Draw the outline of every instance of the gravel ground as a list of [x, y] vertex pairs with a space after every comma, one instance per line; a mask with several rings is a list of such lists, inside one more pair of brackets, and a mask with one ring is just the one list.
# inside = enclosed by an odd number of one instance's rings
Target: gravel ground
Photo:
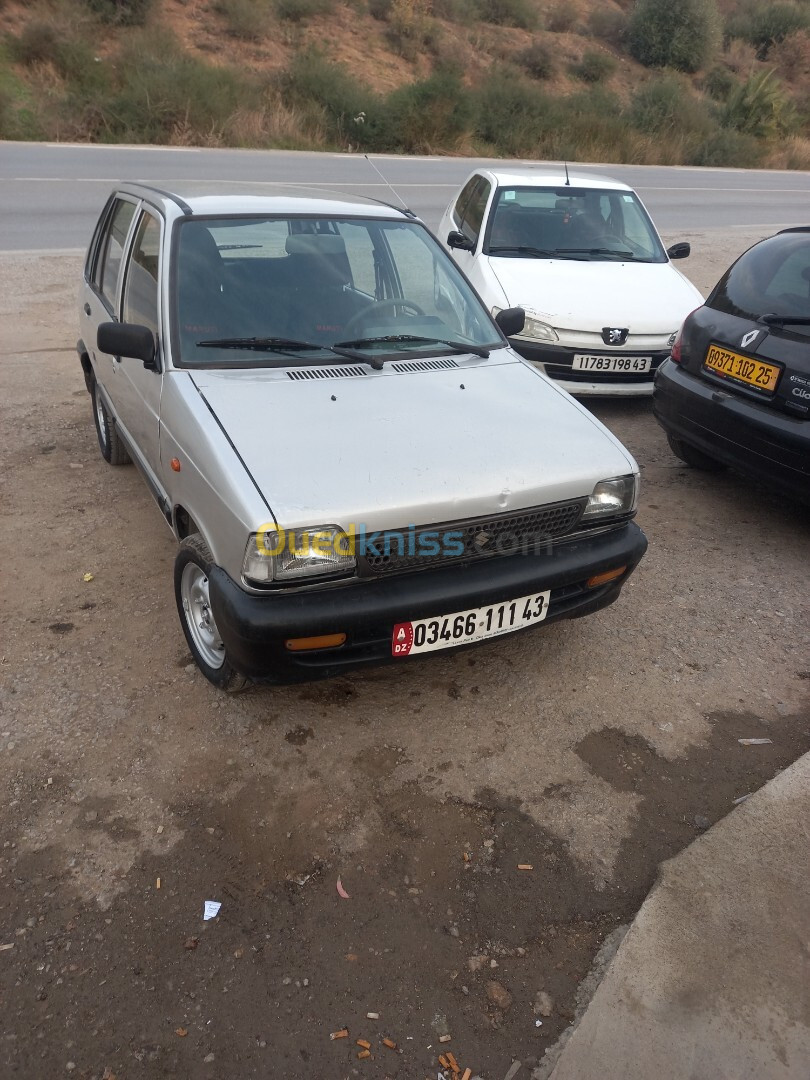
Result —
[[[633, 451], [643, 468], [640, 520], [651, 550], [616, 605], [599, 614], [398, 669], [393, 666], [313, 685], [221, 695], [194, 672], [177, 622], [170, 579], [175, 545], [136, 470], [108, 468], [98, 454], [90, 406], [73, 348], [79, 259], [61, 256], [0, 257], [0, 315], [5, 326], [0, 371], [3, 590], [0, 671], [0, 798], [4, 807], [0, 867], [1, 1074], [22, 1077], [333, 1078], [435, 1076], [438, 1054], [447, 1052], [487, 1080], [502, 1078], [515, 1058], [529, 1071], [574, 1017], [577, 989], [604, 939], [633, 917], [660, 864], [810, 746], [806, 594], [808, 515], [731, 474], [700, 475], [675, 461], [646, 401], [595, 402], [593, 409]], [[732, 239], [706, 233], [690, 237], [697, 255], [683, 265], [705, 292], [728, 262], [755, 238], [738, 231]], [[217, 919], [202, 922], [203, 901], [223, 903]], [[358, 1060], [357, 1037], [371, 1042], [371, 1058]], [[739, 746], [741, 737], [769, 737], [766, 746]], [[351, 898], [337, 896], [338, 875]], [[349, 1039], [330, 1040], [345, 1025]]]

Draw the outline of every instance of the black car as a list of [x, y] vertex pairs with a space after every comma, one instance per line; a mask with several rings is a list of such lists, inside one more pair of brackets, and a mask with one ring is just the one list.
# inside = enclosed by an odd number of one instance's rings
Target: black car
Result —
[[708, 470], [730, 467], [747, 474], [791, 498], [810, 504], [810, 226], [785, 230], [751, 247], [725, 273], [703, 306], [688, 315], [667, 359], [657, 371], [653, 400], [654, 414], [666, 431], [672, 451], [687, 464]]

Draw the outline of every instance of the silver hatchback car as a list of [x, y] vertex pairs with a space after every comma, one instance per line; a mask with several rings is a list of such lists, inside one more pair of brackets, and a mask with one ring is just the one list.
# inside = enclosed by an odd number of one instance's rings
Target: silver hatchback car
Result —
[[80, 300], [81, 337], [78, 346], [102, 455], [112, 465], [135, 462], [180, 545], [174, 570], [177, 607], [189, 649], [203, 674], [218, 687], [234, 691], [250, 681], [283, 682], [335, 675], [357, 665], [389, 660], [402, 663], [427, 652], [462, 646], [545, 622], [588, 614], [614, 601], [647, 547], [634, 521], [639, 472], [632, 457], [591, 414], [511, 349], [506, 337], [521, 330], [523, 311], [506, 310], [494, 322], [464, 276], [424, 225], [409, 212], [350, 196], [313, 197], [298, 191], [233, 195], [124, 184], [111, 195], [100, 217], [87, 254]]

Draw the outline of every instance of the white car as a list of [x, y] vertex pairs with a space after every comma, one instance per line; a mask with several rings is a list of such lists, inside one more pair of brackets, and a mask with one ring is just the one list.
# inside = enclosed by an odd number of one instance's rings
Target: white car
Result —
[[578, 395], [651, 395], [655, 370], [668, 355], [676, 333], [686, 316], [704, 302], [700, 293], [670, 262], [690, 255], [690, 244], [678, 243], [666, 250], [642, 202], [630, 187], [612, 178], [570, 173], [563, 169], [533, 168], [476, 169], [445, 212], [438, 235], [492, 312], [520, 306], [527, 312], [523, 331], [509, 339], [514, 348], [567, 390]]

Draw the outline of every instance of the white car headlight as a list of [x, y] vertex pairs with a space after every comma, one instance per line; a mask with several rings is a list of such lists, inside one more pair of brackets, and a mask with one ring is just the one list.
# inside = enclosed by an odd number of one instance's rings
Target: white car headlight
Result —
[[591, 520], [623, 516], [633, 513], [636, 509], [638, 497], [638, 477], [633, 474], [601, 481], [596, 484], [583, 513], [582, 518]]
[[[542, 342], [550, 342], [559, 340], [558, 336], [554, 328], [550, 324], [546, 323], [534, 315], [527, 311], [523, 330], [515, 336], [522, 339], [532, 340]], [[493, 307], [491, 313], [494, 318], [501, 309], [500, 307]]]
[[243, 564], [243, 576], [249, 583], [259, 585], [271, 582], [316, 577], [353, 570], [356, 565], [355, 549], [352, 537], [339, 527], [331, 525], [305, 529], [286, 530], [272, 526], [251, 535], [246, 548]]

